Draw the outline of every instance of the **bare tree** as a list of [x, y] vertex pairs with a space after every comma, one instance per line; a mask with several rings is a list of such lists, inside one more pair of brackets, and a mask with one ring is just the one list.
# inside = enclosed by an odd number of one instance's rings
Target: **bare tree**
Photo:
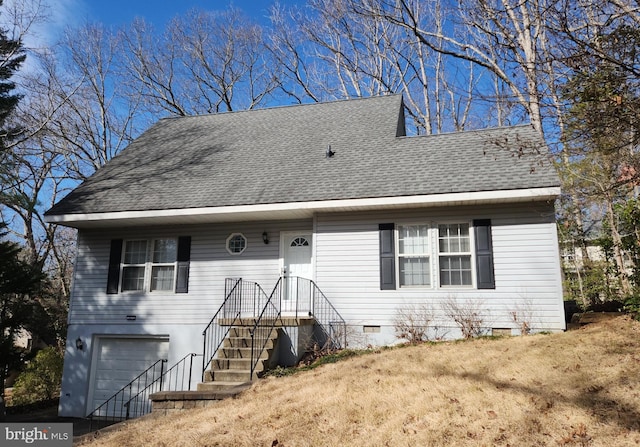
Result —
[[65, 157], [67, 176], [76, 179], [84, 179], [122, 150], [140, 130], [141, 125], [136, 120], [139, 107], [139, 94], [126, 90], [120, 78], [121, 61], [117, 58], [121, 52], [119, 35], [100, 25], [89, 24], [66, 32], [58, 57], [43, 64], [46, 70], [47, 89], [53, 90], [49, 95], [57, 95], [65, 104], [48, 127], [51, 140], [57, 151]]
[[173, 115], [184, 116], [188, 115], [193, 109], [189, 102], [190, 97], [186, 93], [182, 83], [184, 78], [179, 57], [180, 53], [177, 43], [173, 42], [166, 34], [158, 36], [151, 25], [140, 19], [136, 19], [122, 34], [124, 50], [123, 78], [128, 91], [141, 96], [145, 109], [153, 114], [169, 113]]
[[263, 104], [277, 87], [279, 81], [272, 76], [268, 56], [263, 45], [263, 32], [260, 26], [253, 23], [237, 9], [232, 8], [221, 13], [212, 13], [193, 10], [183, 18], [177, 16], [171, 24], [173, 40], [178, 43], [183, 53], [183, 63], [188, 71], [191, 86], [199, 101], [199, 108], [210, 113], [240, 109], [250, 109]]
[[323, 99], [321, 91], [317, 91], [313, 76], [318, 72], [316, 62], [309, 57], [307, 42], [300, 29], [300, 24], [304, 21], [304, 16], [298, 8], [285, 9], [280, 6], [276, 6], [271, 9], [270, 19], [271, 23], [271, 30], [268, 35], [266, 47], [274, 61], [274, 66], [278, 68], [278, 72], [280, 80], [279, 89], [283, 91], [286, 97], [292, 99], [297, 103], [301, 103], [307, 99], [317, 103]]
[[160, 38], [154, 34], [151, 25], [137, 19], [122, 35], [125, 46], [127, 85], [130, 90], [141, 93], [147, 110], [155, 114], [163, 112], [178, 116], [236, 110], [249, 109], [266, 104], [279, 84], [279, 80], [273, 73], [270, 57], [263, 44], [262, 28], [253, 23], [238, 10], [232, 8], [221, 13], [207, 12], [193, 10], [183, 17], [177, 16], [167, 26]]
[[[500, 0], [460, 3], [446, 1], [443, 15], [448, 18], [444, 26], [433, 27], [418, 14], [420, 1], [412, 0], [365, 0], [354, 7], [356, 12], [367, 17], [382, 18], [413, 33], [422, 45], [438, 53], [471, 63], [494, 77], [494, 93], [500, 92], [503, 102], [508, 98], [522, 109], [536, 130], [543, 135], [542, 112], [543, 87], [538, 69], [540, 62], [540, 41], [545, 38], [544, 29], [549, 7], [546, 0], [523, 2]], [[505, 123], [505, 117], [501, 116], [499, 120]]]
[[[306, 10], [273, 8], [271, 18], [274, 28], [270, 36], [270, 51], [283, 68], [281, 89], [299, 103], [306, 97], [316, 101], [328, 99], [368, 96], [403, 92], [409, 116], [416, 133], [431, 133], [464, 128], [472, 111], [470, 99], [476, 83], [474, 70], [451, 71], [445, 56], [421, 45], [415, 35], [380, 16], [365, 16], [356, 12], [360, 2], [353, 0], [330, 1], [326, 0], [315, 0], [308, 2]], [[416, 13], [427, 18], [433, 27], [441, 26], [443, 19], [437, 3], [432, 10], [423, 3], [416, 6]], [[460, 89], [461, 80], [465, 85]]]
[[633, 265], [624, 259], [630, 254], [625, 251], [618, 211], [637, 194], [634, 187], [640, 180], [640, 165], [636, 156], [640, 134], [637, 130], [637, 93], [640, 70], [638, 63], [638, 37], [637, 30], [640, 14], [640, 7], [635, 0], [604, 0], [571, 2], [567, 0], [560, 0], [554, 3], [554, 10], [548, 23], [549, 32], [559, 44], [554, 47], [555, 71], [564, 75], [558, 89], [564, 94], [562, 113], [559, 123], [564, 147], [561, 167], [565, 190], [571, 197], [569, 227], [576, 229], [569, 234], [571, 244], [581, 248], [582, 258], [588, 260], [585, 240], [590, 236], [585, 228], [601, 228], [599, 233], [591, 232], [590, 238], [600, 237], [611, 240], [612, 257], [617, 273], [615, 280], [623, 296], [632, 293], [632, 286], [627, 276]]
[[123, 96], [116, 76], [117, 42], [112, 34], [100, 26], [88, 25], [67, 33], [63, 44], [54, 49], [58, 52], [40, 50], [39, 54], [33, 53], [34, 62], [21, 78], [21, 87], [26, 93], [12, 119], [22, 128], [27, 129], [12, 147], [16, 173], [10, 186], [10, 192], [14, 200], [7, 202], [1, 212], [15, 238], [21, 240], [29, 262], [47, 272], [58, 288], [56, 293], [64, 300], [68, 298], [72, 252], [60, 245], [62, 234], [65, 241], [71, 237], [67, 231], [46, 223], [43, 217], [44, 211], [56, 201], [63, 192], [91, 174], [115, 155], [130, 141], [136, 128], [134, 120], [136, 104]]

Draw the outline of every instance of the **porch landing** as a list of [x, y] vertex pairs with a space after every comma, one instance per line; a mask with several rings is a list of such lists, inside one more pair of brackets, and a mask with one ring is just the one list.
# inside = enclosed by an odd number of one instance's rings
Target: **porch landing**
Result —
[[[275, 327], [275, 328], [282, 327], [291, 327], [313, 325], [316, 320], [313, 316], [290, 316], [284, 315], [275, 319], [275, 323], [273, 318], [263, 318], [260, 322], [260, 326]], [[229, 318], [218, 318], [217, 322], [221, 326], [255, 326], [258, 320], [256, 317], [248, 317], [239, 319]]]

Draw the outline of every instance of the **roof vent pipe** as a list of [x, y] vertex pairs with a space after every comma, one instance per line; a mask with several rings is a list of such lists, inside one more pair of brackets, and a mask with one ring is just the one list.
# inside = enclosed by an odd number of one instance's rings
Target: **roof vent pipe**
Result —
[[332, 158], [335, 154], [336, 153], [332, 151], [331, 146], [330, 144], [329, 144], [326, 151], [326, 158]]

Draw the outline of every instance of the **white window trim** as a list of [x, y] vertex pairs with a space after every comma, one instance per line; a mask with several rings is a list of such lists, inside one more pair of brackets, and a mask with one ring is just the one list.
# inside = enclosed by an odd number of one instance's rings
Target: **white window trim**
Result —
[[[397, 222], [394, 229], [395, 251], [396, 290], [404, 289], [445, 290], [469, 290], [477, 288], [476, 267], [475, 233], [472, 220], [464, 219], [448, 219], [435, 221], [413, 220]], [[438, 225], [464, 224], [465, 223], [469, 225], [469, 240], [471, 259], [471, 271], [472, 285], [440, 285], [440, 261]], [[416, 225], [426, 225], [428, 228], [429, 249], [428, 254], [430, 263], [431, 285], [400, 285], [400, 272], [399, 233], [398, 228], [404, 226], [414, 226]]]
[[[128, 294], [137, 293], [175, 293], [175, 289], [177, 278], [177, 249], [178, 239], [174, 237], [155, 237], [150, 239], [138, 238], [125, 239], [123, 242], [122, 255], [120, 265], [119, 289], [120, 293]], [[126, 249], [126, 243], [134, 241], [146, 241], [146, 253], [144, 267], [144, 273], [143, 288], [138, 290], [123, 290], [123, 284], [124, 276], [123, 272], [125, 266], [143, 266], [143, 264], [124, 264]], [[154, 245], [156, 240], [174, 240], [176, 243], [176, 260], [171, 263], [153, 263]], [[152, 268], [155, 266], [172, 266], [173, 270], [172, 289], [160, 290], [159, 289], [151, 290], [152, 274]]]
[[[243, 233], [239, 232], [234, 232], [229, 235], [226, 239], [225, 243], [225, 247], [228, 253], [233, 256], [237, 256], [241, 255], [245, 252], [248, 247], [248, 239]], [[237, 236], [241, 236], [245, 241], [244, 248], [239, 252], [235, 252], [230, 249], [229, 244], [231, 240], [232, 239]]]
[[[476, 259], [475, 239], [473, 223], [471, 220], [446, 220], [434, 222], [434, 226], [435, 238], [434, 247], [436, 259], [436, 278], [437, 288], [446, 290], [459, 289], [469, 290], [470, 289], [477, 289], [476, 274]], [[462, 224], [464, 223], [468, 224], [469, 232], [470, 267], [471, 269], [471, 285], [444, 285], [440, 284], [440, 268], [439, 233], [438, 225], [445, 225]], [[442, 255], [444, 256], [455, 256], [466, 255], [466, 252], [460, 252], [458, 253], [448, 253]]]
[[[409, 222], [396, 223], [394, 230], [395, 248], [394, 246], [395, 256], [396, 283], [398, 289], [434, 289], [436, 282], [434, 279], [434, 254], [433, 231], [433, 226], [432, 222], [418, 221], [407, 221]], [[400, 257], [410, 257], [421, 258], [428, 257], [429, 263], [430, 285], [401, 285]], [[420, 226], [427, 226], [427, 231], [428, 247], [427, 252], [421, 255], [408, 256], [400, 254], [400, 236], [399, 227], [414, 226]]]
[[[120, 266], [119, 289], [121, 293], [139, 293], [147, 290], [146, 285], [148, 273], [147, 270], [147, 261], [149, 257], [149, 240], [142, 238], [134, 238], [130, 239], [123, 240], [122, 252]], [[143, 267], [144, 271], [143, 276], [143, 285], [142, 289], [124, 290], [124, 272], [126, 267]], [[127, 244], [131, 242], [135, 242], [137, 241], [144, 241], [146, 245], [145, 256], [145, 263], [127, 264], [125, 261], [127, 250]]]

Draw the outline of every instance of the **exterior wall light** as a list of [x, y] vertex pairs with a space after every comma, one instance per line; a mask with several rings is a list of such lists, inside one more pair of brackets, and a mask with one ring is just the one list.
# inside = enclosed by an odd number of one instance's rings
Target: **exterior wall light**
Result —
[[265, 230], [262, 234], [262, 237], [264, 244], [268, 244], [269, 242], [268, 235], [266, 231]]
[[81, 351], [84, 349], [84, 344], [81, 338], [79, 337], [78, 337], [75, 342], [76, 348]]

